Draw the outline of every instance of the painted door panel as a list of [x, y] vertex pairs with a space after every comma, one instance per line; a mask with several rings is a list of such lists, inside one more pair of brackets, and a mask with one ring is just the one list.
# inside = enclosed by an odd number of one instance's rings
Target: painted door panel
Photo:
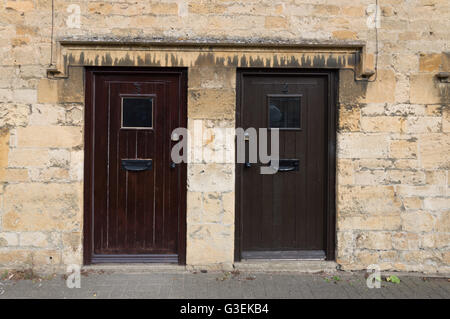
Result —
[[185, 76], [183, 72], [152, 72], [87, 70], [87, 113], [86, 160], [86, 177], [90, 182], [85, 190], [90, 206], [86, 207], [87, 222], [85, 226], [85, 263], [116, 262], [184, 262], [184, 237], [185, 168], [184, 163], [171, 168], [170, 150], [171, 146], [170, 133], [174, 128], [185, 125], [185, 99], [183, 91], [185, 87]]
[[[237, 208], [240, 212], [239, 238], [241, 258], [298, 259], [304, 258], [325, 259], [327, 249], [327, 181], [328, 163], [327, 159], [328, 91], [328, 75], [316, 74], [266, 73], [249, 72], [241, 75], [240, 88], [240, 107], [239, 122], [244, 129], [251, 128], [269, 128], [268, 147], [270, 151], [270, 127], [279, 128], [279, 143], [280, 171], [272, 175], [261, 174], [259, 167], [267, 165], [259, 162], [248, 167], [238, 164], [238, 184]], [[259, 149], [261, 141], [257, 142]]]

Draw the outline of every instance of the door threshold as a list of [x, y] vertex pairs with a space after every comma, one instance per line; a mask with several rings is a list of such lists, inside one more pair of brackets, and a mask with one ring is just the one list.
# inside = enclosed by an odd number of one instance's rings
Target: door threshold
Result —
[[331, 273], [337, 271], [338, 264], [334, 261], [318, 260], [297, 260], [257, 259], [248, 260], [243, 260], [234, 264], [234, 268], [240, 271], [249, 272], [287, 272], [310, 273], [317, 273], [322, 272]]
[[242, 259], [247, 260], [257, 259], [274, 260], [325, 260], [326, 256], [325, 251], [321, 250], [285, 250], [281, 251], [242, 251]]
[[178, 263], [179, 258], [177, 254], [109, 254], [99, 255], [93, 254], [91, 258], [91, 264], [106, 263], [165, 263]]
[[183, 273], [187, 272], [185, 265], [181, 265], [170, 263], [132, 263], [128, 264], [124, 263], [103, 263], [99, 264], [85, 265], [81, 267], [83, 271], [103, 272], [124, 273], [130, 274], [145, 273]]

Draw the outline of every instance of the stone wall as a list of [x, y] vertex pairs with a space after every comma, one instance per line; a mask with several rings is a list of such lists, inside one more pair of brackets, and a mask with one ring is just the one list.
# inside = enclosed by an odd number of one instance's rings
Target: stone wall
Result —
[[[374, 69], [376, 47], [374, 23], [375, 0], [207, 1], [73, 1], [55, 0], [54, 50], [51, 55], [51, 0], [2, 0], [0, 4], [0, 36], [4, 40], [0, 47], [0, 209], [0, 266], [9, 268], [34, 267], [56, 269], [64, 265], [82, 262], [83, 119], [84, 105], [82, 65], [188, 66], [188, 108], [189, 126], [201, 119], [205, 128], [235, 126], [235, 67], [331, 67], [307, 62], [304, 55], [319, 56], [325, 47], [343, 48], [347, 44], [361, 44], [364, 50], [364, 67]], [[339, 68], [339, 113], [337, 163], [337, 262], [345, 269], [363, 269], [374, 262], [384, 269], [450, 273], [450, 199], [449, 195], [450, 145], [449, 85], [436, 79], [437, 72], [450, 71], [449, 37], [450, 5], [447, 0], [380, 0], [378, 73], [374, 82], [356, 81], [350, 60], [334, 67]], [[228, 267], [233, 263], [234, 241], [234, 165], [197, 163], [188, 166], [187, 263], [193, 266]], [[59, 40], [68, 38], [95, 41], [101, 38], [120, 42], [157, 40], [170, 42], [197, 41], [247, 43], [309, 43], [313, 48], [311, 53], [254, 52], [240, 53], [238, 48], [205, 54], [186, 49], [170, 48], [172, 56], [163, 50], [135, 53], [143, 48], [126, 44], [118, 51], [107, 47], [66, 50]], [[62, 77], [47, 79], [47, 72], [50, 63], [55, 64]]]

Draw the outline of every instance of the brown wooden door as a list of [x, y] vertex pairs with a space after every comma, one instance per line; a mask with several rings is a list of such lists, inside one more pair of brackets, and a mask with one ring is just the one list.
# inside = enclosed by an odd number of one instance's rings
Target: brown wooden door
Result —
[[[328, 240], [332, 241], [333, 231], [328, 230], [335, 226], [329, 225], [328, 208], [327, 178], [329, 174], [328, 147], [328, 132], [329, 118], [328, 109], [330, 92], [329, 81], [329, 74], [268, 73], [264, 72], [241, 72], [240, 77], [239, 90], [238, 125], [244, 128], [269, 128], [268, 142], [270, 150], [270, 128], [279, 128], [279, 146], [280, 170], [274, 175], [265, 175], [260, 173], [261, 162], [249, 166], [238, 164], [237, 181], [237, 208], [239, 216], [238, 235], [240, 255], [236, 258], [303, 259], [325, 259], [329, 249], [334, 250]], [[328, 257], [332, 256], [333, 252], [329, 252]]]
[[185, 186], [185, 168], [183, 164], [173, 165], [170, 158], [171, 140], [171, 130], [186, 125], [185, 81], [185, 73], [181, 71], [144, 71], [125, 71], [110, 69], [88, 69], [86, 73], [86, 99], [85, 208], [85, 263], [116, 262], [184, 262]]

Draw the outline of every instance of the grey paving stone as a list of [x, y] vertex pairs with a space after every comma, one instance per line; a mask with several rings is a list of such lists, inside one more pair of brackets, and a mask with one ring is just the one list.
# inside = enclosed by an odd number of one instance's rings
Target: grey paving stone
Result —
[[35, 281], [26, 280], [16, 281], [0, 281], [0, 299], [11, 298], [84, 298], [92, 299], [113, 298], [183, 298], [187, 299], [206, 298], [244, 299], [261, 298], [357, 298], [450, 298], [450, 282], [445, 278], [436, 278], [424, 280], [419, 276], [402, 276], [400, 285], [382, 281], [382, 289], [368, 289], [363, 273], [340, 273], [336, 281], [331, 275], [321, 274], [275, 273], [243, 273], [235, 274], [219, 273], [135, 273], [131, 274], [109, 273], [93, 273], [81, 277], [81, 288], [68, 289], [65, 280], [59, 276], [47, 280]]

